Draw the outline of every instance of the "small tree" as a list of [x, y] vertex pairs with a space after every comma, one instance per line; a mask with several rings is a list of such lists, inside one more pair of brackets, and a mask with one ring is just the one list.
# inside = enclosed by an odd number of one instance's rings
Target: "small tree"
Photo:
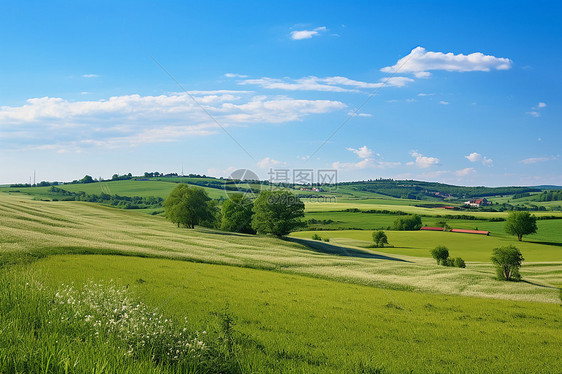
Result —
[[493, 249], [493, 254], [491, 258], [492, 262], [496, 265], [498, 280], [520, 280], [519, 267], [520, 269], [521, 264], [524, 259], [519, 249], [512, 245], [510, 245]]
[[522, 240], [523, 235], [526, 235], [536, 233], [537, 230], [536, 217], [528, 212], [522, 211], [514, 211], [509, 213], [506, 222], [505, 229], [507, 233], [512, 235], [516, 235], [519, 241], [523, 241]]
[[447, 265], [446, 260], [447, 260], [449, 256], [449, 252], [446, 246], [436, 246], [431, 252], [432, 257], [437, 261], [437, 264], [444, 263], [442, 264]]
[[242, 194], [232, 194], [229, 199], [224, 202], [222, 206], [222, 211], [221, 228], [224, 230], [234, 232], [248, 233], [252, 234], [255, 233], [251, 225], [252, 216], [253, 214], [252, 208], [253, 204], [250, 199]]
[[254, 214], [252, 220], [252, 228], [262, 234], [273, 234], [277, 236], [285, 235], [289, 233], [294, 229], [303, 225], [299, 218], [304, 216], [304, 204], [299, 197], [288, 191], [262, 191], [258, 196], [254, 202], [253, 210]]
[[386, 234], [382, 230], [378, 230], [380, 231], [373, 232], [372, 236], [375, 243], [375, 247], [379, 248], [383, 248], [385, 244], [388, 244], [388, 239]]
[[216, 220], [216, 204], [213, 203], [205, 191], [205, 190], [199, 187], [190, 187], [186, 184], [182, 183], [175, 187], [163, 203], [165, 210], [166, 217], [172, 222], [177, 224], [178, 226], [182, 225], [188, 228], [193, 228], [200, 223], [204, 223], [209, 226]]

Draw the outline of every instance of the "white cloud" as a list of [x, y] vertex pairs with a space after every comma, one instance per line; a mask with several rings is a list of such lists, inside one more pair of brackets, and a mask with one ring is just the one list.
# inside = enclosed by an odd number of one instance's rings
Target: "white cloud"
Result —
[[83, 74], [82, 77], [85, 78], [96, 78], [100, 77], [100, 75], [94, 74]]
[[450, 103], [446, 101], [441, 100], [443, 101], [438, 102], [443, 105], [447, 105]]
[[385, 87], [401, 87], [414, 80], [406, 77], [391, 77], [386, 79], [382, 79], [378, 82], [366, 82], [354, 80], [344, 77], [338, 76], [321, 78], [314, 76], [302, 77], [304, 78], [294, 79], [286, 78], [280, 79], [265, 77], [254, 79], [246, 79], [238, 82], [239, 85], [257, 85], [267, 89], [279, 89], [291, 91], [303, 90], [333, 92], [359, 92], [359, 89], [373, 89]]
[[467, 159], [471, 162], [481, 162], [485, 166], [489, 166], [489, 167], [493, 166], [493, 160], [476, 152], [474, 152], [464, 157]]
[[295, 40], [309, 39], [315, 36], [319, 36], [321, 32], [327, 31], [327, 28], [322, 26], [323, 27], [318, 27], [312, 30], [308, 30], [292, 31], [291, 33], [291, 37], [294, 41]]
[[428, 96], [432, 96], [436, 94], [430, 93], [418, 93], [418, 95], [416, 96], [423, 97]]
[[359, 158], [363, 159], [371, 157], [373, 154], [372, 150], [368, 149], [368, 148], [365, 144], [365, 146], [355, 149], [350, 147], [346, 148], [347, 150], [352, 152], [356, 154]]
[[534, 164], [536, 163], [543, 162], [556, 160], [560, 157], [558, 156], [549, 156], [547, 157], [543, 157], [529, 158], [521, 160], [520, 162], [524, 164]]
[[389, 168], [396, 167], [402, 164], [399, 162], [386, 162], [381, 159], [381, 155], [377, 153], [375, 158], [371, 157], [375, 154], [366, 145], [357, 149], [349, 147], [345, 149], [357, 155], [360, 160], [356, 162], [347, 163], [338, 161], [332, 163], [332, 168], [340, 170], [353, 170], [371, 168]]
[[465, 169], [458, 170], [454, 173], [459, 177], [462, 177], [474, 174], [476, 173], [476, 170], [473, 168], [463, 168]]
[[355, 117], [372, 117], [372, 114], [366, 113], [357, 112], [357, 113], [353, 111], [349, 111], [348, 114], [348, 116]]
[[461, 72], [476, 71], [505, 70], [510, 69], [512, 65], [512, 60], [505, 58], [500, 58], [489, 55], [485, 55], [479, 52], [468, 54], [469, 55], [426, 51], [423, 47], [416, 47], [406, 56], [398, 60], [395, 65], [382, 68], [381, 72], [392, 73], [398, 72], [403, 73], [412, 73], [418, 78], [427, 78], [432, 70], [440, 70]]
[[538, 105], [531, 108], [532, 110], [528, 112], [525, 113], [534, 117], [540, 117], [541, 115], [540, 110], [546, 107], [547, 105], [547, 104], [543, 102], [540, 102], [537, 104]]
[[246, 75], [234, 73], [227, 73], [223, 75], [228, 78], [247, 78], [248, 76]]
[[[123, 147], [141, 144], [174, 141], [191, 136], [211, 135], [221, 131], [219, 127], [185, 92], [158, 96], [124, 95], [102, 100], [69, 101], [62, 98], [35, 98], [27, 100], [25, 104], [20, 106], [0, 106], [0, 136], [5, 139], [3, 143], [5, 148], [20, 149], [27, 147], [58, 146], [70, 149], [98, 146], [113, 147]], [[346, 105], [338, 101], [324, 100], [300, 100], [284, 97], [253, 96], [249, 94], [234, 95], [227, 93], [196, 95], [197, 101], [225, 127], [245, 125], [256, 123], [280, 123], [303, 120], [306, 116], [327, 113], [337, 110], [345, 109]]]
[[269, 157], [266, 157], [259, 161], [258, 160], [257, 166], [262, 169], [267, 169], [280, 166], [284, 166], [287, 164], [284, 162], [273, 159]]
[[438, 165], [440, 161], [438, 158], [432, 157], [423, 156], [423, 155], [415, 151], [411, 151], [410, 155], [416, 159], [414, 160], [416, 161], [407, 163], [407, 165], [414, 165], [420, 168], [428, 168], [435, 165]]

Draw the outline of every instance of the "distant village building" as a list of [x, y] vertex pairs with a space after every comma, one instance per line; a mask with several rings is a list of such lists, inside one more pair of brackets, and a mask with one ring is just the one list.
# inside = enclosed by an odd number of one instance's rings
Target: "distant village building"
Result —
[[478, 207], [486, 206], [492, 204], [485, 198], [481, 198], [483, 199], [473, 199], [465, 202], [464, 205], [467, 206], [475, 208], [480, 208]]

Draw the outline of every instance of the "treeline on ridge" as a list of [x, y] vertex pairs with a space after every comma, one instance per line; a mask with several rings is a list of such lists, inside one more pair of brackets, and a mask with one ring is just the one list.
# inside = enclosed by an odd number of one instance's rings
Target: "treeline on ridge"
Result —
[[87, 194], [81, 191], [77, 192], [70, 192], [53, 186], [49, 189], [50, 195], [55, 196], [51, 199], [54, 201], [81, 201], [106, 204], [126, 209], [141, 209], [161, 207], [164, 200], [160, 197], [148, 196], [150, 197], [112, 195], [104, 193], [98, 194]]

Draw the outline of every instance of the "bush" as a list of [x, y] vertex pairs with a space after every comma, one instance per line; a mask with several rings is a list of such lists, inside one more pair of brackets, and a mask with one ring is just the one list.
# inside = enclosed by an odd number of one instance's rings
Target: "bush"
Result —
[[[449, 252], [446, 246], [436, 246], [431, 252], [432, 257], [437, 261], [437, 264], [442, 264], [447, 267], [446, 263], [446, 259], [447, 260], [449, 256]], [[442, 263], [445, 262], [444, 264]]]
[[328, 238], [324, 238], [323, 241], [326, 242], [330, 242], [330, 239]]
[[462, 258], [458, 257], [454, 259], [454, 266], [460, 268], [466, 268], [466, 266], [465, 262]]
[[319, 240], [319, 241], [323, 239], [317, 234], [313, 234], [312, 239], [315, 240]]

